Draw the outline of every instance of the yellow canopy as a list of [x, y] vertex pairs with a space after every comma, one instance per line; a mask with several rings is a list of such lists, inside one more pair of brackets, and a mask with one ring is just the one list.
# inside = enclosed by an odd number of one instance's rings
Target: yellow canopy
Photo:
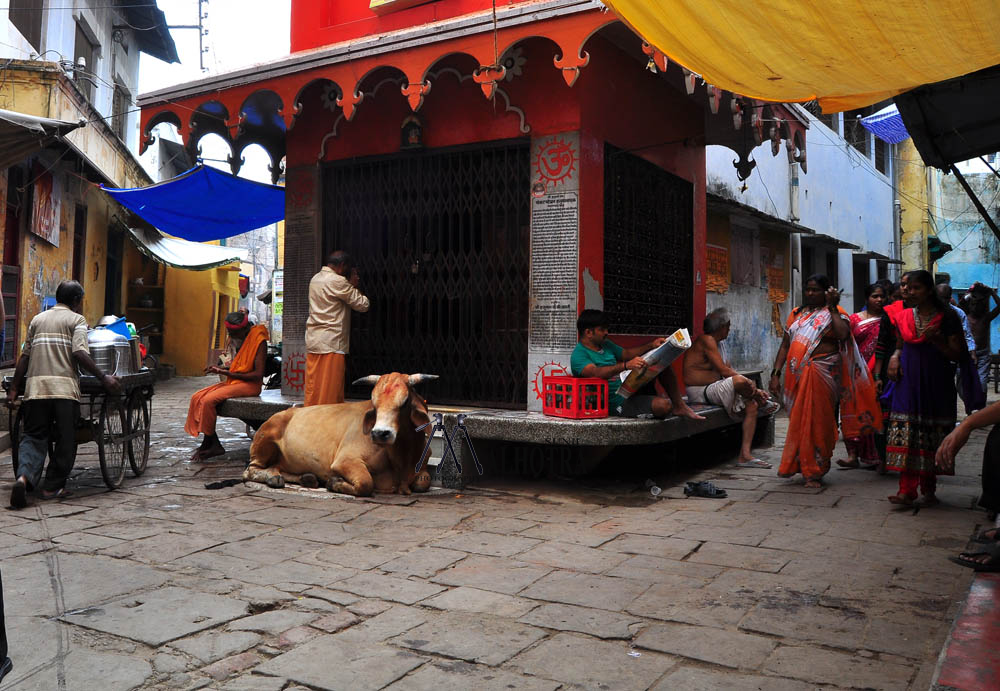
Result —
[[703, 77], [709, 83], [744, 96], [779, 102], [801, 102], [817, 99], [825, 112], [849, 110], [875, 103], [922, 84], [936, 82], [1000, 64], [1000, 0], [770, 0], [763, 2], [740, 0], [602, 0], [632, 29], [671, 59]]

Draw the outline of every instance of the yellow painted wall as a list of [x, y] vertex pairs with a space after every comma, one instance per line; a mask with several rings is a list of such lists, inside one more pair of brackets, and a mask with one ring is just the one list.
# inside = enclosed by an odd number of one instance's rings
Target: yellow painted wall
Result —
[[179, 377], [200, 375], [207, 363], [209, 351], [214, 348], [220, 323], [227, 313], [236, 309], [239, 296], [238, 275], [238, 264], [233, 264], [234, 271], [224, 268], [205, 271], [189, 271], [167, 268], [165, 287], [164, 349], [162, 361], [174, 366]]
[[285, 232], [285, 222], [283, 220], [278, 222], [277, 227], [277, 247], [276, 268], [284, 268]]
[[928, 269], [928, 260], [927, 241], [930, 231], [928, 188], [928, 171], [911, 139], [907, 139], [897, 145], [899, 162], [897, 166], [901, 208], [900, 221], [901, 241], [901, 258], [904, 263], [904, 270]]

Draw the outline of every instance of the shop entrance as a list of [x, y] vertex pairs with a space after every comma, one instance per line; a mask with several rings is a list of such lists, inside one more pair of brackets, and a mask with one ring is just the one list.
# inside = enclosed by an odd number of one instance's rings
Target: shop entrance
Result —
[[[353, 315], [347, 382], [361, 376], [393, 371], [435, 373], [442, 378], [426, 389], [432, 403], [520, 408], [526, 405], [528, 314], [530, 190], [529, 142], [520, 140], [456, 149], [415, 152], [329, 164], [323, 172], [323, 254], [342, 248], [354, 257], [362, 275], [362, 289], [372, 302], [369, 314]], [[348, 386], [348, 396], [368, 397], [371, 388]]]

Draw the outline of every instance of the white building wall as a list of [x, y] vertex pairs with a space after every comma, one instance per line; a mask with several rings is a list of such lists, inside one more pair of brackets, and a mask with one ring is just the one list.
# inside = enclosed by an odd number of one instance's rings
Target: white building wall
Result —
[[[76, 28], [78, 23], [96, 47], [94, 64], [87, 65], [85, 72], [95, 83], [92, 105], [111, 124], [114, 84], [119, 82], [128, 92], [133, 100], [128, 105], [126, 114], [125, 142], [130, 150], [137, 151], [139, 114], [134, 103], [138, 90], [139, 48], [136, 41], [136, 32], [130, 28], [124, 10], [112, 8], [107, 0], [70, 0], [66, 2], [50, 0], [49, 5], [54, 4], [59, 6], [43, 13], [40, 46], [32, 46], [11, 22], [8, 8], [0, 9], [0, 36], [3, 43], [0, 47], [0, 59], [11, 58], [22, 60], [37, 59], [41, 61], [61, 63], [71, 75], [75, 50]], [[120, 28], [120, 41], [113, 40], [115, 26]]]
[[[733, 166], [734, 151], [722, 146], [706, 146], [708, 190], [733, 199], [783, 220], [791, 220], [816, 232], [829, 235], [887, 256], [896, 256], [893, 244], [893, 194], [890, 168], [885, 175], [876, 169], [872, 156], [865, 157], [839, 135], [810, 115], [811, 124], [806, 136], [807, 172], [799, 171], [798, 220], [791, 217], [791, 179], [789, 163], [783, 146], [777, 156], [772, 156], [768, 142], [753, 151], [757, 166], [745, 184], [739, 181]], [[869, 152], [875, 150], [870, 140]]]

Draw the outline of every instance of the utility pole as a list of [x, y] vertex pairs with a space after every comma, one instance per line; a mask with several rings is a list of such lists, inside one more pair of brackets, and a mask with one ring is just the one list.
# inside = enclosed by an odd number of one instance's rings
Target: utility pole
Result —
[[208, 35], [208, 30], [204, 28], [204, 20], [208, 18], [207, 9], [203, 9], [203, 6], [207, 6], [209, 0], [198, 0], [198, 23], [186, 25], [168, 25], [167, 29], [197, 29], [199, 37], [199, 52], [200, 68], [202, 72], [208, 71], [204, 62], [204, 55], [209, 51], [208, 47], [204, 45], [206, 36]]

